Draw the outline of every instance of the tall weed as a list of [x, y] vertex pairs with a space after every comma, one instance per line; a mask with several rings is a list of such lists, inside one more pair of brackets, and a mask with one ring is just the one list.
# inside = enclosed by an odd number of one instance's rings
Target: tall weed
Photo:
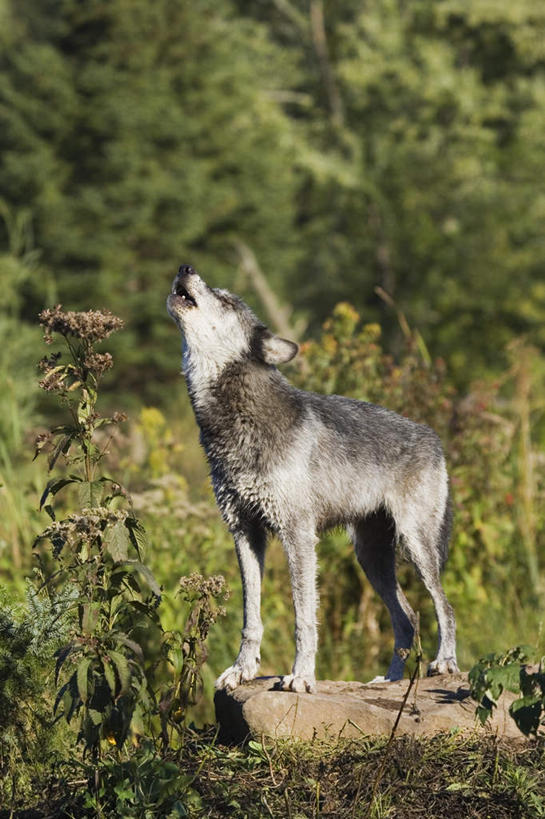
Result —
[[[77, 730], [71, 765], [78, 764], [88, 778], [85, 805], [102, 817], [118, 810], [127, 816], [165, 815], [173, 811], [183, 812], [183, 799], [191, 790], [173, 762], [182, 747], [188, 708], [199, 698], [208, 631], [222, 611], [220, 603], [226, 592], [223, 578], [184, 577], [176, 584], [182, 628], [168, 632], [161, 622], [162, 589], [144, 559], [148, 545], [146, 531], [135, 512], [129, 492], [116, 480], [104, 472], [105, 457], [113, 436], [107, 433], [126, 419], [122, 412], [103, 417], [98, 408], [99, 383], [113, 363], [111, 354], [97, 351], [96, 344], [121, 327], [121, 320], [107, 312], [65, 313], [60, 307], [40, 313], [47, 343], [60, 336], [64, 345], [41, 360], [41, 388], [58, 398], [65, 419], [36, 438], [36, 455], [46, 456], [50, 477], [42, 491], [39, 505], [51, 520], [35, 541], [40, 589], [32, 604], [55, 612], [63, 630], [57, 628], [53, 688], [49, 685], [49, 701], [33, 683], [36, 677], [22, 673], [38, 657], [32, 618], [14, 619], [9, 609], [1, 621], [2, 650], [0, 712], [14, 736], [24, 727], [17, 715], [17, 696], [23, 691], [37, 699], [42, 710], [52, 704], [52, 713]], [[53, 670], [52, 641], [42, 635], [43, 664]], [[28, 730], [28, 743], [38, 746], [38, 730]], [[13, 741], [5, 766], [13, 773]], [[16, 777], [12, 774], [12, 804], [16, 803]]]

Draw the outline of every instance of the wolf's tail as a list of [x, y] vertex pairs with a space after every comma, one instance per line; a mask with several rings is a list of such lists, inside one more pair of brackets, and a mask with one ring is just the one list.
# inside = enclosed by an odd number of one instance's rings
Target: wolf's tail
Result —
[[438, 547], [440, 555], [440, 569], [443, 570], [449, 553], [449, 543], [452, 530], [453, 516], [453, 507], [452, 498], [449, 492], [439, 533], [438, 543]]

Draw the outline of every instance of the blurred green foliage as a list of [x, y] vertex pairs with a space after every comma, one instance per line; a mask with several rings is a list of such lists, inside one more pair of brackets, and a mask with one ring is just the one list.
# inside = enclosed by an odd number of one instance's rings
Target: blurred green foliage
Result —
[[[484, 0], [424, 0], [357, 3], [352, 0], [280, 0], [180, 2], [41, 0], [2, 0], [0, 7], [0, 197], [15, 219], [24, 211], [40, 254], [38, 273], [23, 288], [22, 316], [29, 321], [52, 295], [43, 284], [54, 279], [57, 299], [72, 307], [106, 306], [127, 319], [128, 332], [118, 339], [119, 385], [139, 388], [151, 405], [168, 402], [165, 386], [176, 374], [172, 328], [164, 318], [164, 296], [178, 263], [191, 260], [216, 285], [229, 285], [260, 306], [251, 281], [238, 261], [241, 242], [252, 250], [272, 287], [317, 329], [336, 301], [346, 300], [384, 327], [386, 348], [394, 350], [400, 338], [397, 326], [374, 293], [377, 283], [390, 293], [462, 385], [491, 368], [502, 369], [506, 342], [524, 331], [541, 349], [544, 344], [545, 290], [542, 230], [545, 196], [541, 172], [545, 130], [543, 32], [545, 10], [539, 0], [499, 4]], [[0, 228], [0, 245], [8, 246], [7, 230]]]
[[25, 461], [24, 448], [31, 429], [35, 425], [38, 394], [35, 376], [35, 368], [40, 332], [36, 320], [32, 326], [22, 320], [24, 289], [32, 279], [38, 277], [37, 254], [31, 248], [30, 226], [27, 213], [21, 212], [15, 220], [0, 201], [0, 219], [3, 223], [10, 243], [4, 252], [0, 252], [0, 510], [0, 563], [7, 562], [17, 574], [26, 562], [22, 551], [32, 540], [39, 525], [36, 504], [29, 504], [28, 497], [37, 491], [37, 471], [27, 464], [21, 470], [21, 461]]

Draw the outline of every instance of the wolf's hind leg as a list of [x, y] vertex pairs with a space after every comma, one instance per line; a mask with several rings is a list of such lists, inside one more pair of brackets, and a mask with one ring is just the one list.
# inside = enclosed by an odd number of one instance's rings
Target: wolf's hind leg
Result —
[[453, 609], [448, 601], [440, 580], [441, 553], [431, 533], [421, 531], [417, 534], [413, 532], [406, 533], [402, 532], [403, 541], [408, 553], [433, 601], [438, 624], [438, 648], [436, 658], [428, 667], [428, 675], [454, 673], [458, 671], [456, 656], [456, 627]]
[[394, 653], [385, 679], [391, 681], [403, 678], [405, 662], [404, 653], [411, 648], [414, 632], [415, 615], [397, 580], [395, 565], [395, 530], [393, 521], [385, 510], [377, 510], [349, 529], [354, 543], [358, 560], [369, 580], [388, 608], [394, 633]]
[[233, 532], [242, 581], [243, 597], [243, 622], [242, 637], [238, 655], [233, 665], [226, 669], [215, 682], [216, 689], [232, 690], [245, 681], [251, 680], [256, 676], [260, 662], [260, 651], [263, 629], [260, 612], [261, 590], [266, 544], [266, 532], [260, 527], [256, 525], [242, 528]]

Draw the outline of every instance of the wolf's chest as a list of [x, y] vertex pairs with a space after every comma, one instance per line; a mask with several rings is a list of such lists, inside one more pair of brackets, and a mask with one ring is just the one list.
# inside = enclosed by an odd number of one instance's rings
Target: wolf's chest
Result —
[[230, 470], [225, 471], [223, 463], [222, 467], [212, 468], [212, 480], [215, 494], [221, 512], [229, 525], [243, 518], [259, 520], [271, 529], [277, 529], [281, 526], [284, 515], [281, 514], [282, 505], [277, 486], [269, 474], [263, 473], [256, 469]]

